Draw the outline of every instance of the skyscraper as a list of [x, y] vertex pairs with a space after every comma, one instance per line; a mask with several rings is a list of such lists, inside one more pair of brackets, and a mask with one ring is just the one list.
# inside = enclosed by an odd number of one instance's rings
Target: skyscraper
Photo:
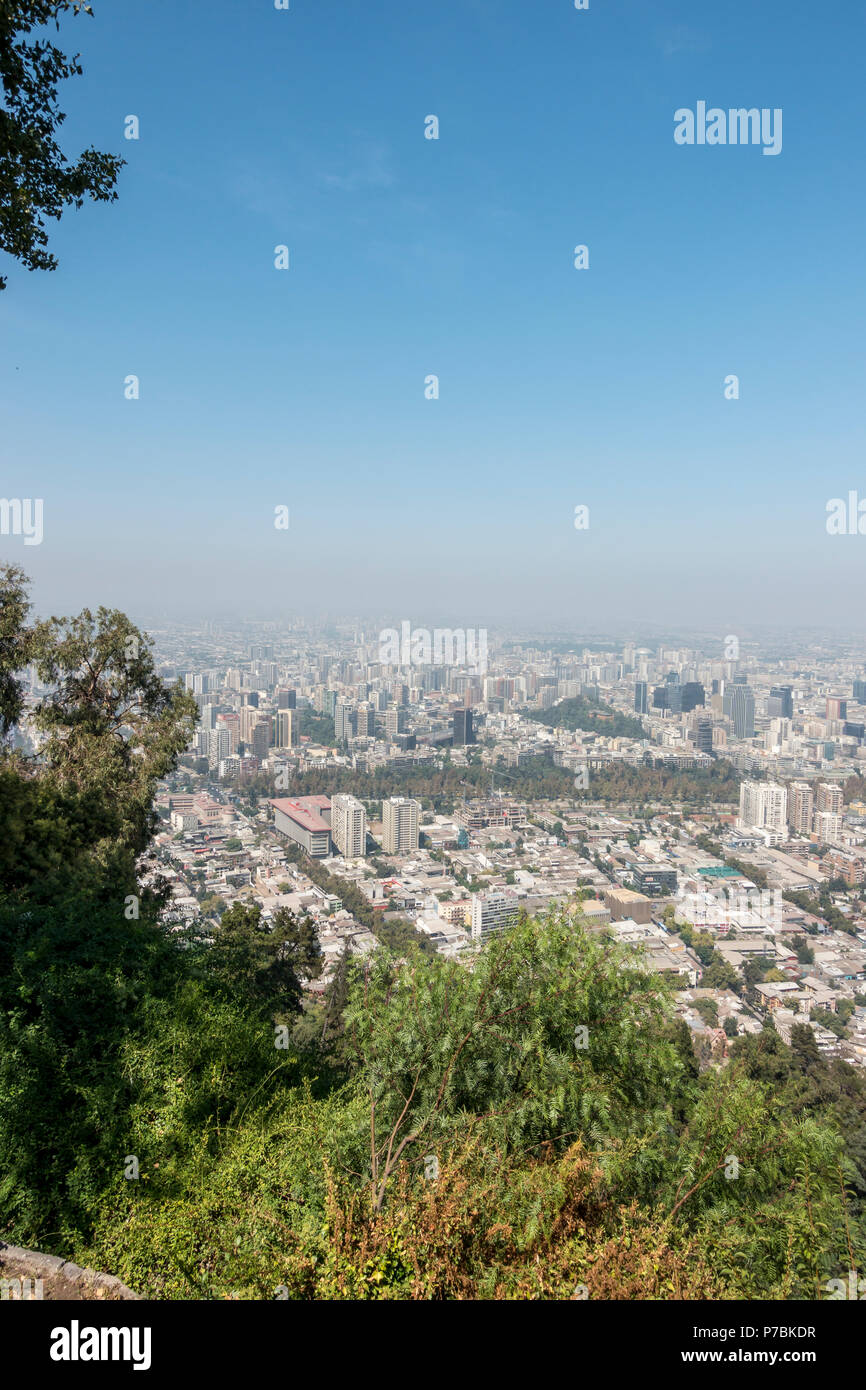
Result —
[[709, 718], [698, 718], [696, 726], [696, 745], [697, 751], [708, 754], [712, 754], [713, 748], [713, 721]]
[[705, 690], [702, 683], [695, 681], [688, 681], [682, 687], [682, 711], [687, 714], [699, 706], [705, 706]]
[[635, 684], [634, 707], [635, 712], [639, 714], [646, 714], [648, 711], [648, 685], [647, 681], [639, 681]]
[[755, 714], [755, 702], [753, 690], [746, 683], [737, 682], [726, 689], [723, 699], [723, 710], [726, 717], [731, 721], [734, 738], [745, 739], [753, 737], [755, 732], [754, 718]]
[[264, 718], [258, 720], [254, 725], [251, 732], [251, 750], [253, 755], [262, 759], [266, 758], [271, 745], [272, 731], [272, 723], [270, 719]]
[[866, 703], [866, 680], [862, 679], [856, 679], [853, 683], [852, 697], [854, 701], [861, 704]]
[[273, 746], [280, 748], [290, 748], [298, 745], [298, 734], [294, 710], [284, 709], [278, 711], [273, 717]]
[[770, 699], [776, 699], [780, 702], [778, 710], [774, 708], [769, 711], [771, 717], [793, 718], [793, 693], [792, 686], [775, 686], [770, 689]]
[[473, 720], [472, 711], [468, 709], [459, 709], [453, 712], [452, 722], [453, 734], [453, 743], [454, 747], [469, 745], [475, 742], [473, 731]]

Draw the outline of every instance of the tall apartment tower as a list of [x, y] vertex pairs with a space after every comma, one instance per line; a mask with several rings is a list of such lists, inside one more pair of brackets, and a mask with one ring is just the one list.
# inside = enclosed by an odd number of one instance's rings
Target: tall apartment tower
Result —
[[418, 849], [421, 806], [417, 800], [404, 797], [393, 797], [383, 801], [383, 851], [390, 854], [401, 854], [412, 853]]
[[356, 717], [357, 718], [356, 729], [358, 737], [372, 737], [375, 729], [375, 714], [372, 706], [369, 702], [365, 702], [358, 705]]
[[787, 838], [787, 787], [770, 781], [766, 783], [746, 780], [741, 784], [739, 821], [742, 826], [748, 828], [767, 829]]
[[219, 725], [208, 732], [208, 762], [211, 769], [218, 768], [220, 762], [229, 757], [231, 750], [231, 738], [230, 731], [223, 725]]
[[822, 782], [817, 785], [816, 811], [829, 813], [837, 815], [841, 815], [843, 811], [843, 794], [842, 787], [835, 783]]
[[829, 720], [839, 720], [843, 721], [847, 719], [847, 699], [836, 697], [827, 697], [825, 717]]
[[790, 784], [788, 788], [788, 824], [795, 833], [807, 835], [812, 831], [815, 798], [811, 785], [806, 782], [798, 781]]
[[262, 759], [267, 758], [272, 736], [272, 724], [270, 719], [260, 718], [254, 725], [251, 732], [251, 747], [253, 755]]
[[363, 804], [352, 796], [345, 794], [337, 794], [331, 798], [331, 835], [339, 851], [345, 858], [352, 859], [363, 858], [366, 853], [366, 813]]

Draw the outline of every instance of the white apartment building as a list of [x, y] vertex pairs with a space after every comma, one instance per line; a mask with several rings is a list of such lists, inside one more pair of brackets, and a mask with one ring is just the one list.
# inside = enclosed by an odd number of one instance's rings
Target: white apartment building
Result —
[[746, 829], [757, 829], [768, 832], [772, 838], [787, 839], [787, 788], [783, 785], [772, 782], [767, 783], [744, 780], [740, 789], [739, 827]]
[[412, 853], [418, 849], [421, 803], [413, 798], [393, 797], [383, 802], [383, 849], [385, 853], [394, 854]]
[[208, 740], [208, 758], [209, 766], [213, 769], [218, 768], [220, 762], [229, 757], [231, 753], [231, 737], [229, 729], [223, 724], [209, 731]]
[[503, 893], [475, 893], [472, 898], [471, 925], [471, 935], [474, 940], [483, 940], [493, 932], [505, 930], [516, 922], [519, 911], [519, 904], [516, 899]]
[[841, 843], [843, 819], [842, 815], [829, 811], [816, 810], [814, 818], [814, 829], [821, 843]]
[[352, 796], [345, 794], [336, 794], [331, 799], [331, 835], [339, 851], [345, 858], [352, 859], [363, 858], [366, 853], [366, 836], [367, 832], [366, 813], [363, 804]]

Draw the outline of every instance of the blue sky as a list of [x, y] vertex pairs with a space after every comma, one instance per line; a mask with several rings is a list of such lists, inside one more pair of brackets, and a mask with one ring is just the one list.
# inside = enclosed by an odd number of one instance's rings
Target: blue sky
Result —
[[[30, 570], [39, 607], [58, 611], [105, 602], [138, 615], [379, 611], [457, 623], [552, 618], [598, 628], [608, 621], [706, 622], [730, 633], [752, 622], [849, 624], [861, 632], [866, 536], [827, 536], [826, 500], [866, 486], [863, 404], [864, 343], [862, 61], [866, 16], [859, 1], [739, 0], [723, 5], [593, 0], [585, 13], [566, 0], [293, 0], [287, 13], [264, 0], [93, 0], [95, 15], [64, 22], [62, 43], [81, 52], [85, 75], [64, 85], [62, 146], [74, 156], [87, 144], [125, 156], [116, 205], [92, 205], [48, 226], [58, 272], [26, 274], [3, 256], [10, 286], [0, 299], [2, 495], [44, 498], [45, 538], [38, 548], [3, 536], [0, 552]], [[783, 152], [771, 158], [754, 147], [677, 147], [674, 110], [697, 104], [783, 108]], [[590, 506], [589, 530], [573, 529], [575, 504]], [[573, 269], [575, 244], [589, 245], [589, 270]], [[290, 246], [291, 269], [274, 269], [275, 245]], [[274, 530], [275, 505], [290, 507], [290, 530]], [[140, 140], [122, 138], [126, 115], [140, 117]], [[123, 398], [127, 374], [140, 376], [140, 400]], [[724, 399], [727, 374], [740, 376], [740, 400]], [[424, 139], [426, 115], [439, 116], [440, 140]], [[437, 374], [441, 398], [425, 400], [424, 378]]]

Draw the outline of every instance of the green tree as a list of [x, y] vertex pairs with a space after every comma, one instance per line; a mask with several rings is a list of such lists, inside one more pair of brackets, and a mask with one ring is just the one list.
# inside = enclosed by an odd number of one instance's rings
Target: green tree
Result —
[[314, 920], [308, 916], [299, 917], [293, 914], [285, 907], [279, 907], [273, 918], [273, 932], [280, 936], [284, 949], [297, 975], [303, 980], [311, 980], [318, 979], [322, 970], [321, 950]]
[[[197, 712], [193, 697], [179, 688], [167, 689], [156, 673], [150, 640], [121, 613], [100, 608], [95, 618], [87, 609], [76, 619], [48, 619], [28, 629], [20, 579], [6, 574], [3, 593], [13, 592], [12, 622], [6, 625], [3, 648], [6, 663], [15, 660], [15, 652], [26, 651], [49, 692], [32, 710], [31, 722], [42, 736], [38, 759], [8, 754], [0, 758], [0, 878], [10, 889], [44, 898], [55, 892], [59, 881], [85, 880], [94, 894], [105, 883], [129, 893], [135, 882], [135, 861], [148, 844], [158, 821], [152, 805], [157, 781], [175, 768], [178, 756], [190, 741]], [[13, 680], [4, 681], [5, 710], [13, 716], [17, 700]]]
[[30, 607], [27, 591], [28, 582], [24, 573], [17, 565], [5, 564], [0, 566], [0, 744], [4, 742], [12, 728], [19, 720], [24, 707], [23, 689], [18, 674], [29, 661], [32, 649], [32, 634], [26, 625]]
[[331, 1049], [337, 1047], [345, 1032], [344, 1014], [349, 995], [349, 980], [351, 956], [349, 937], [344, 940], [343, 949], [337, 963], [334, 974], [325, 991], [325, 1006], [321, 1037], [322, 1046]]
[[[44, 218], [59, 220], [65, 207], [81, 207], [85, 201], [115, 201], [115, 184], [124, 160], [89, 147], [72, 163], [63, 154], [56, 137], [65, 118], [57, 102], [58, 83], [84, 72], [76, 56], [70, 58], [41, 35], [31, 39], [32, 32], [52, 23], [58, 31], [62, 14], [92, 13], [90, 5], [76, 0], [5, 0], [0, 7], [0, 82], [3, 98], [0, 108], [0, 247], [30, 270], [54, 270], [58, 261], [48, 250]], [[6, 279], [0, 275], [0, 291], [6, 287]]]
[[231, 993], [239, 992], [267, 1013], [275, 1011], [286, 1015], [301, 1012], [302, 986], [295, 966], [298, 936], [294, 919], [284, 920], [272, 929], [262, 919], [260, 905], [237, 902], [224, 913], [215, 931], [208, 958], [209, 972], [220, 985]]
[[608, 941], [593, 941], [577, 920], [559, 914], [542, 925], [527, 920], [487, 943], [472, 971], [443, 957], [418, 958], [401, 967], [383, 951], [355, 970], [346, 1017], [347, 1040], [370, 1105], [360, 1136], [367, 1134], [367, 1166], [375, 1208], [381, 1209], [388, 1185], [404, 1153], [416, 1165], [432, 1150], [445, 1149], [462, 1133], [483, 1133], [501, 1146], [539, 1144], [612, 1126], [616, 1115], [626, 1131], [633, 1116], [667, 1108], [671, 1079], [681, 1066], [670, 1041], [648, 1048], [644, 1042], [654, 1025], [660, 1028], [666, 1016], [662, 986], [647, 976], [633, 956]]

